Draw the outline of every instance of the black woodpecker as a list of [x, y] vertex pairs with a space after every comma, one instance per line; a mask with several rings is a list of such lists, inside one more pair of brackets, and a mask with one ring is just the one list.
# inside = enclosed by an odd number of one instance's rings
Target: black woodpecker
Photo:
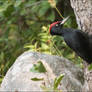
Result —
[[86, 33], [81, 31], [81, 30], [69, 28], [64, 28], [62, 27], [65, 22], [66, 22], [68, 18], [63, 19], [65, 20], [55, 22], [50, 25], [49, 31], [51, 35], [56, 35], [61, 36], [65, 39], [64, 40], [69, 47], [74, 51], [76, 51], [74, 52], [89, 64], [91, 64], [92, 60], [92, 37], [91, 37]]

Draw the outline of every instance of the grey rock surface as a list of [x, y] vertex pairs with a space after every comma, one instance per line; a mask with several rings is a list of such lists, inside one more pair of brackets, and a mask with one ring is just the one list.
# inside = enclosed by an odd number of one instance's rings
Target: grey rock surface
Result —
[[[27, 91], [25, 92], [30, 91], [43, 91], [43, 88], [42, 90], [41, 85], [44, 85], [45, 82], [45, 85], [49, 87], [51, 85], [53, 85], [53, 81], [55, 78], [55, 76], [58, 76], [63, 73], [64, 75], [64, 77], [62, 81], [61, 80], [62, 85], [60, 85], [60, 89], [64, 91], [81, 91], [82, 89], [82, 87], [84, 83], [83, 72], [80, 68], [76, 67], [73, 63], [68, 60], [61, 57], [50, 55], [43, 54], [35, 52], [27, 51], [17, 58], [15, 62], [8, 71], [5, 77], [2, 82], [0, 91], [7, 91], [14, 92]], [[39, 61], [39, 60], [42, 61], [45, 66], [47, 70], [47, 73], [36, 73], [30, 72], [31, 67], [32, 69], [33, 64]], [[32, 81], [31, 78], [36, 78], [34, 77], [40, 78], [44, 78], [44, 82], [43, 80], [41, 81]]]

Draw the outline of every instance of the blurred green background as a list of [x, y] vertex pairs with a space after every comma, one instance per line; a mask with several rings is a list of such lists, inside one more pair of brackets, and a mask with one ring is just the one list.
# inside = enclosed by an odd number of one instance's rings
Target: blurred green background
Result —
[[[0, 81], [4, 77], [6, 73], [9, 68], [14, 62], [18, 56], [22, 54], [23, 52], [28, 50], [41, 52], [44, 53], [55, 55], [62, 56], [70, 60], [76, 64], [76, 65], [81, 66], [81, 59], [67, 46], [63, 40], [63, 38], [55, 36], [54, 37], [50, 36], [49, 31], [49, 27], [51, 23], [58, 20], [62, 20], [62, 19], [54, 8], [52, 8], [50, 4], [49, 5], [48, 0], [0, 0]], [[64, 26], [64, 27], [68, 27], [77, 28], [77, 26], [75, 16], [70, 4], [69, 0], [58, 0], [56, 1], [57, 7], [64, 17], [71, 16], [70, 18]]]

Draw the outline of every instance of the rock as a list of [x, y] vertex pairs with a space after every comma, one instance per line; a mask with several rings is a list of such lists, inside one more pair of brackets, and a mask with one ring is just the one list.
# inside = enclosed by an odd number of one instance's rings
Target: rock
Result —
[[[53, 82], [55, 78], [55, 76], [59, 76], [60, 74], [64, 74], [64, 77], [61, 82], [62, 84], [58, 87], [63, 91], [81, 91], [84, 83], [83, 72], [80, 68], [76, 67], [73, 63], [68, 60], [58, 56], [48, 55], [35, 52], [32, 52], [28, 51], [24, 53], [20, 56], [19, 56], [15, 62], [8, 71], [6, 75], [3, 80], [2, 85], [1, 83], [1, 88], [0, 90], [3, 91], [17, 92], [22, 91], [42, 91], [44, 90], [40, 87], [44, 85], [47, 87], [53, 86]], [[46, 68], [47, 72], [48, 73], [35, 73], [30, 71], [30, 70], [33, 66], [33, 64], [38, 62], [39, 60], [42, 61], [42, 62]], [[34, 81], [30, 79], [32, 78], [44, 78], [44, 80], [38, 81]]]

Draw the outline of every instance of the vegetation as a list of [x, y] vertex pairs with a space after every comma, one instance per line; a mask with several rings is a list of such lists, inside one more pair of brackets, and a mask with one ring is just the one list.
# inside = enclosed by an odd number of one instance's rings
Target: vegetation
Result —
[[[57, 77], [54, 77], [56, 78], [52, 81], [54, 82], [53, 85], [51, 85], [49, 79], [47, 78], [47, 81], [44, 80], [46, 79], [42, 78], [38, 78], [38, 77], [31, 78], [32, 81], [37, 81], [35, 82], [39, 81], [43, 81], [45, 83], [39, 86], [41, 87], [43, 91], [47, 91], [47, 92], [51, 91], [62, 92], [58, 87], [60, 84], [61, 86], [61, 80], [63, 79], [64, 75], [65, 74], [61, 74]], [[38, 61], [37, 63], [33, 65], [33, 66], [30, 70], [30, 72], [39, 73], [43, 73], [47, 76], [48, 76], [48, 72], [50, 71], [47, 71], [47, 70], [43, 63], [41, 62], [43, 61]], [[48, 83], [49, 83], [49, 85], [47, 88], [46, 82]]]
[[[62, 19], [56, 11], [54, 7], [53, 9], [50, 4], [47, 2], [50, 0], [0, 0], [0, 74], [1, 78], [3, 77], [9, 68], [14, 62], [19, 55], [25, 51], [29, 50], [34, 51], [35, 51], [56, 55], [62, 56], [74, 62], [75, 64], [80, 65], [81, 65], [81, 59], [77, 56], [75, 54], [65, 43], [63, 40], [63, 38], [54, 36], [55, 37], [51, 37], [49, 33], [49, 29], [50, 23], [54, 22], [52, 21], [62, 20]], [[68, 0], [57, 0], [56, 2], [58, 8], [64, 17], [71, 16], [67, 23], [63, 26], [66, 27], [70, 27], [77, 28], [77, 27], [74, 14], [70, 6], [69, 7], [69, 2]], [[59, 5], [60, 3], [61, 5], [61, 6]], [[68, 7], [70, 8], [65, 8]], [[62, 1], [62, 3], [60, 2]]]

